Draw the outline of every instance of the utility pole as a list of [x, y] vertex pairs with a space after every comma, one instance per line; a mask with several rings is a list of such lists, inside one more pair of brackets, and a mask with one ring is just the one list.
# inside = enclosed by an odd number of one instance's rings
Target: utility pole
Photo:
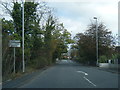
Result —
[[94, 17], [94, 18], [96, 21], [96, 57], [97, 61], [96, 64], [98, 67], [98, 30], [97, 21], [97, 17]]
[[25, 72], [25, 67], [24, 54], [24, 0], [22, 0], [22, 52], [23, 50], [22, 54], [22, 58], [23, 68], [23, 72]]

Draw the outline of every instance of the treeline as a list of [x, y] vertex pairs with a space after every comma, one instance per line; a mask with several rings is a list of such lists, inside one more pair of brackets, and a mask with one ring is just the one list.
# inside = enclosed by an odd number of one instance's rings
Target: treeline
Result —
[[[76, 37], [75, 35], [74, 39], [76, 43], [77, 44], [72, 45], [71, 48], [71, 57], [81, 63], [89, 65], [96, 65], [96, 60], [97, 62], [96, 55], [96, 24], [92, 23], [88, 26], [88, 28], [84, 33], [80, 33], [76, 34]], [[105, 23], [98, 23], [98, 54], [99, 62], [105, 63], [108, 61], [106, 60], [113, 59], [117, 59], [119, 55], [117, 53], [116, 55], [115, 46], [116, 45], [115, 38], [113, 36], [111, 31], [109, 31], [104, 24]]]
[[[63, 23], [60, 23], [57, 17], [54, 16], [52, 8], [48, 7], [46, 3], [42, 2], [41, 3], [33, 2], [25, 2], [24, 5], [24, 16], [25, 14], [24, 23], [25, 27], [24, 31], [25, 39], [25, 66], [37, 69], [50, 65], [55, 62], [56, 58], [62, 59], [61, 58], [61, 54], [67, 52], [68, 45], [66, 44], [69, 44], [73, 42], [71, 39], [71, 35], [64, 26]], [[16, 48], [16, 73], [20, 71], [22, 71], [22, 4], [17, 2], [13, 2], [12, 5], [12, 9], [9, 9], [7, 5], [3, 3], [3, 5], [6, 10], [12, 18], [11, 20], [6, 20], [4, 17], [2, 20], [2, 36], [3, 40], [2, 45], [3, 43], [2, 52], [3, 58], [2, 60], [3, 78], [5, 77], [9, 77], [12, 72], [13, 74], [13, 48], [11, 48], [8, 46], [9, 42], [9, 40], [20, 40], [21, 42], [21, 46], [20, 48]]]

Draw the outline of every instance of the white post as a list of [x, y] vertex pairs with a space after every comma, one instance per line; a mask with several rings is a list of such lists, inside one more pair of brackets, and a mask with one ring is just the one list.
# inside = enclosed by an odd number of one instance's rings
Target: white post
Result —
[[14, 48], [14, 74], [15, 72], [15, 46]]
[[22, 57], [23, 61], [22, 59], [23, 63], [23, 72], [25, 72], [25, 67], [24, 54], [24, 0], [22, 2], [23, 6], [22, 7], [22, 50], [23, 52]]

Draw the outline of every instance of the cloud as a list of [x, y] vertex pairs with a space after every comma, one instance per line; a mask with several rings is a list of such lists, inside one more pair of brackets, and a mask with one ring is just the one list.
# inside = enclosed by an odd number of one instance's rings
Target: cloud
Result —
[[42, 0], [40, 1], [51, 2], [95, 2], [93, 3], [100, 2], [114, 2], [119, 0]]
[[[83, 32], [87, 26], [89, 23], [90, 25], [90, 19], [92, 22], [96, 22], [93, 19], [94, 15], [95, 16], [97, 17], [99, 22], [104, 22], [104, 23], [107, 27], [109, 29], [115, 34], [118, 33], [118, 0], [114, 0], [113, 2], [113, 0], [101, 2], [87, 2], [88, 1], [90, 0], [85, 0], [86, 2], [50, 2], [50, 6], [53, 7], [55, 7], [57, 11], [56, 14], [59, 18], [64, 24], [67, 28], [68, 30], [72, 30], [73, 35], [78, 32]], [[91, 0], [93, 1], [95, 0]]]
[[[118, 1], [120, 0], [43, 0], [49, 3], [47, 4], [51, 7], [54, 7], [56, 10], [55, 14], [57, 15], [60, 20], [60, 21], [64, 23], [65, 27], [70, 31], [72, 31], [73, 35], [73, 37], [76, 33], [85, 31], [85, 28], [86, 30], [88, 24], [90, 24], [90, 20], [94, 23], [93, 17], [96, 16], [98, 18], [99, 22], [104, 22], [108, 29], [109, 28], [114, 34], [118, 33]], [[8, 3], [8, 0], [3, 0], [0, 1], [6, 2], [7, 1]], [[40, 0], [36, 0], [36, 2], [38, 1], [42, 1]], [[13, 1], [11, 0], [9, 0], [9, 1]], [[17, 0], [20, 1], [22, 0]]]
[[72, 33], [72, 37], [73, 37], [77, 34], [75, 33], [84, 32], [86, 28], [86, 24], [85, 24], [78, 20], [75, 20], [75, 21], [69, 18], [67, 18], [61, 17], [59, 20], [59, 21], [64, 23], [65, 28], [70, 32]]

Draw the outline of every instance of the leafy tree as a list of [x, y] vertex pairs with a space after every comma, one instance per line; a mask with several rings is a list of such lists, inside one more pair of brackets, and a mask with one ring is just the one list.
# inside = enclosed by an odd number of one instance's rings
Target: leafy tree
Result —
[[[13, 65], [13, 49], [11, 48], [9, 48], [8, 44], [9, 46], [9, 41], [12, 37], [13, 32], [12, 34], [13, 30], [13, 22], [10, 20], [5, 20], [5, 18], [4, 18], [0, 21], [2, 21], [2, 73], [4, 77], [3, 76], [3, 80], [5, 80], [10, 76], [9, 74], [13, 72], [13, 67], [12, 69]], [[6, 76], [7, 78], [5, 78]]]
[[[84, 63], [95, 64], [96, 60], [96, 35], [95, 26], [94, 24], [90, 24], [88, 28], [88, 30], [87, 30], [83, 33], [81, 33], [77, 34], [75, 38], [78, 40], [78, 41], [77, 46], [78, 44], [79, 55], [80, 61]], [[104, 55], [108, 57], [110, 57], [112, 54], [114, 46], [114, 43], [112, 35], [110, 31], [108, 31], [103, 23], [100, 23], [98, 26], [98, 41], [99, 45], [98, 43], [99, 49], [98, 48], [99, 56], [103, 56]]]
[[71, 40], [71, 35], [67, 30], [66, 28], [65, 30], [63, 23], [59, 24], [58, 24], [53, 36], [55, 37], [53, 38], [57, 40], [57, 44], [56, 49], [54, 53], [54, 58], [58, 58], [61, 59], [62, 52], [63, 53], [67, 53], [68, 52], [67, 48], [68, 50], [68, 44], [74, 43], [73, 42], [72, 38]]
[[[33, 1], [34, 2], [25, 2], [24, 5], [24, 16], [25, 14], [24, 22], [25, 26], [24, 30], [25, 40], [25, 63], [27, 67], [37, 68], [37, 69], [45, 66], [54, 63], [56, 58], [60, 58], [62, 53], [66, 53], [67, 52], [68, 44], [72, 43], [71, 36], [71, 34], [64, 28], [63, 24], [59, 23], [58, 20], [59, 19], [56, 19], [52, 13], [52, 9], [48, 7], [47, 6], [45, 3], [37, 3]], [[3, 44], [8, 45], [8, 41], [11, 40], [15, 39], [16, 40], [20, 40], [21, 42], [21, 47], [22, 45], [22, 7], [21, 3], [17, 2], [13, 2], [12, 4], [13, 6], [9, 9], [7, 6], [7, 4], [3, 5], [5, 8], [9, 13], [12, 18], [12, 20], [7, 20], [3, 19], [3, 27], [4, 37], [6, 37], [4, 40], [7, 38], [7, 41], [3, 41], [6, 42]], [[16, 49], [16, 62], [17, 60], [16, 67], [17, 65], [16, 70], [19, 71], [20, 71], [22, 67], [22, 47]], [[11, 56], [10, 59], [11, 60], [13, 60], [12, 49], [7, 46], [3, 49], [9, 48], [5, 51], [5, 55], [8, 50], [9, 52], [5, 58], [4, 66], [8, 64], [6, 64], [8, 61], [8, 56]], [[12, 71], [13, 71], [13, 62], [11, 61], [10, 62], [9, 66], [6, 66], [6, 68], [5, 69], [9, 68], [12, 69], [7, 71], [7, 72]], [[6, 72], [4, 69], [5, 73], [7, 73]]]

